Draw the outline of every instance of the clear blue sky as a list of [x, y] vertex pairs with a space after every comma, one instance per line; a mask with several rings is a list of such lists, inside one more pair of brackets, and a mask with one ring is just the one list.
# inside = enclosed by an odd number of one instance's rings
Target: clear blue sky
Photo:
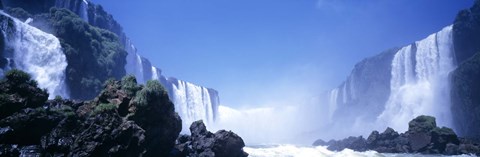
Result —
[[474, 0], [267, 0], [144, 0], [140, 1], [124, 0], [91, 0], [95, 3], [101, 4], [123, 27], [127, 35], [131, 38], [141, 54], [162, 70], [164, 75], [171, 76], [219, 90], [222, 104], [229, 106], [250, 105], [259, 105], [274, 99], [290, 97], [306, 98], [308, 94], [313, 95], [338, 85], [350, 72], [356, 62], [392, 47], [404, 45], [423, 38], [452, 23], [458, 11], [471, 6]]

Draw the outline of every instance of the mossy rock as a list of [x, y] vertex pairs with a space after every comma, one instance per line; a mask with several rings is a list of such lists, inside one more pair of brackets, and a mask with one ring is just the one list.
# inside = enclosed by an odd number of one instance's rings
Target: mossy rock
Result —
[[435, 128], [437, 127], [435, 118], [431, 116], [428, 116], [422, 115], [420, 116], [419, 116], [409, 122], [409, 127], [408, 132], [413, 133], [427, 133], [431, 131]]

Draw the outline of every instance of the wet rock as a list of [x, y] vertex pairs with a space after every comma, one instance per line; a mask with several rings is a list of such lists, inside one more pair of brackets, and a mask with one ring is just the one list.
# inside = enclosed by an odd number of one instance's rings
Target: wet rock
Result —
[[194, 122], [190, 125], [191, 136], [183, 135], [178, 138], [176, 148], [174, 152], [170, 156], [181, 157], [189, 156], [194, 157], [245, 157], [249, 155], [242, 150], [245, 145], [242, 138], [236, 134], [230, 131], [220, 130], [214, 134], [208, 131], [202, 120]]

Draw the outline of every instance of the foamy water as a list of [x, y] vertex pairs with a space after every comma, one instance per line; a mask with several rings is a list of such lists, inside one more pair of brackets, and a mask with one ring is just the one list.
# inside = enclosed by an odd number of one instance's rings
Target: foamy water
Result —
[[[446, 156], [444, 155], [433, 155], [411, 154], [390, 154], [380, 153], [373, 151], [359, 152], [348, 149], [341, 151], [332, 151], [328, 150], [325, 146], [309, 147], [305, 147], [292, 145], [277, 145], [275, 146], [257, 146], [245, 147], [244, 151], [248, 153], [250, 157], [427, 157]], [[476, 155], [456, 155], [450, 157], [473, 157]]]

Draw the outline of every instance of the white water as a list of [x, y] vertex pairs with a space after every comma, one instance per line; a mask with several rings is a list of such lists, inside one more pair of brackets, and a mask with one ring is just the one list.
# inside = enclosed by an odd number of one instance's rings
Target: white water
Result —
[[175, 105], [175, 109], [182, 119], [182, 133], [189, 134], [189, 128], [192, 122], [202, 119], [207, 126], [211, 125], [214, 121], [216, 107], [219, 103], [219, 99], [216, 93], [217, 92], [211, 93], [210, 90], [204, 87], [196, 85], [192, 83], [172, 78], [167, 79], [161, 75], [161, 71], [157, 68], [151, 65], [138, 54], [134, 45], [129, 40], [125, 43], [128, 54], [127, 57], [127, 63], [125, 67], [127, 74], [131, 74], [135, 76], [138, 83], [143, 84], [149, 80], [159, 80], [169, 93], [169, 98]]
[[328, 108], [329, 112], [328, 111], [329, 117], [328, 115], [329, 119], [329, 121], [330, 123], [333, 119], [333, 115], [336, 110], [338, 102], [337, 103], [338, 97], [338, 93], [339, 89], [337, 88], [330, 91], [329, 96], [329, 104]]
[[[292, 145], [278, 145], [274, 146], [248, 147], [244, 147], [244, 151], [248, 153], [250, 157], [433, 157], [439, 155], [432, 155], [410, 154], [391, 154], [379, 153], [374, 151], [358, 152], [348, 149], [341, 151], [329, 151], [326, 147], [322, 146], [312, 147], [304, 147]], [[476, 155], [457, 155], [451, 157], [473, 157]]]
[[213, 123], [213, 107], [211, 102], [211, 98], [207, 88], [195, 85], [191, 83], [179, 80], [175, 80], [178, 82], [172, 84], [173, 89], [172, 92], [173, 101], [175, 105], [176, 110], [181, 116], [183, 124], [183, 128], [184, 128], [182, 132], [187, 133], [187, 129], [189, 128], [191, 123], [197, 120], [203, 120], [207, 127]]
[[[439, 126], [453, 127], [451, 123], [450, 102], [450, 86], [449, 73], [455, 69], [455, 65], [453, 59], [452, 26], [448, 26], [437, 33], [435, 33], [422, 40], [418, 41], [411, 45], [406, 46], [397, 51], [391, 63], [392, 68], [391, 72], [390, 89], [390, 94], [383, 110], [377, 117], [376, 120], [364, 120], [361, 116], [357, 117], [353, 123], [343, 127], [351, 126], [348, 129], [344, 128], [339, 130], [348, 130], [338, 134], [357, 135], [367, 135], [373, 130], [383, 130], [387, 127], [391, 127], [397, 131], [402, 132], [406, 131], [410, 120], [420, 115], [430, 115], [435, 117]], [[338, 109], [338, 105], [354, 105], [359, 91], [356, 91], [355, 84], [354, 71], [341, 86], [330, 91], [327, 98], [328, 105], [324, 106], [330, 111], [329, 116], [333, 115]], [[348, 109], [348, 106], [344, 106], [343, 109]], [[364, 108], [365, 111], [371, 108]], [[341, 114], [339, 117], [332, 118], [342, 118]]]
[[84, 20], [87, 22], [89, 21], [88, 14], [88, 4], [87, 0], [82, 0], [79, 12], [81, 12], [78, 14], [80, 14], [79, 16]]
[[9, 39], [6, 38], [6, 44], [14, 49], [13, 58], [15, 68], [22, 70], [32, 75], [32, 78], [37, 81], [40, 88], [45, 88], [49, 93], [49, 99], [51, 99], [58, 95], [67, 98], [69, 97], [65, 83], [65, 70], [67, 66], [67, 62], [59, 41], [56, 37], [9, 16], [1, 11], [0, 14], [14, 19], [16, 29], [14, 33], [13, 38]]
[[448, 26], [439, 32], [431, 35], [424, 39], [415, 43], [417, 49], [416, 53], [412, 50], [412, 46], [407, 46], [398, 51], [392, 62], [391, 94], [383, 112], [378, 118], [379, 121], [397, 130], [402, 132], [407, 130], [406, 122], [420, 115], [430, 115], [436, 117], [437, 123], [441, 126], [445, 126], [452, 127], [451, 123], [450, 98], [450, 88], [449, 73], [455, 68], [453, 60], [452, 26]]

